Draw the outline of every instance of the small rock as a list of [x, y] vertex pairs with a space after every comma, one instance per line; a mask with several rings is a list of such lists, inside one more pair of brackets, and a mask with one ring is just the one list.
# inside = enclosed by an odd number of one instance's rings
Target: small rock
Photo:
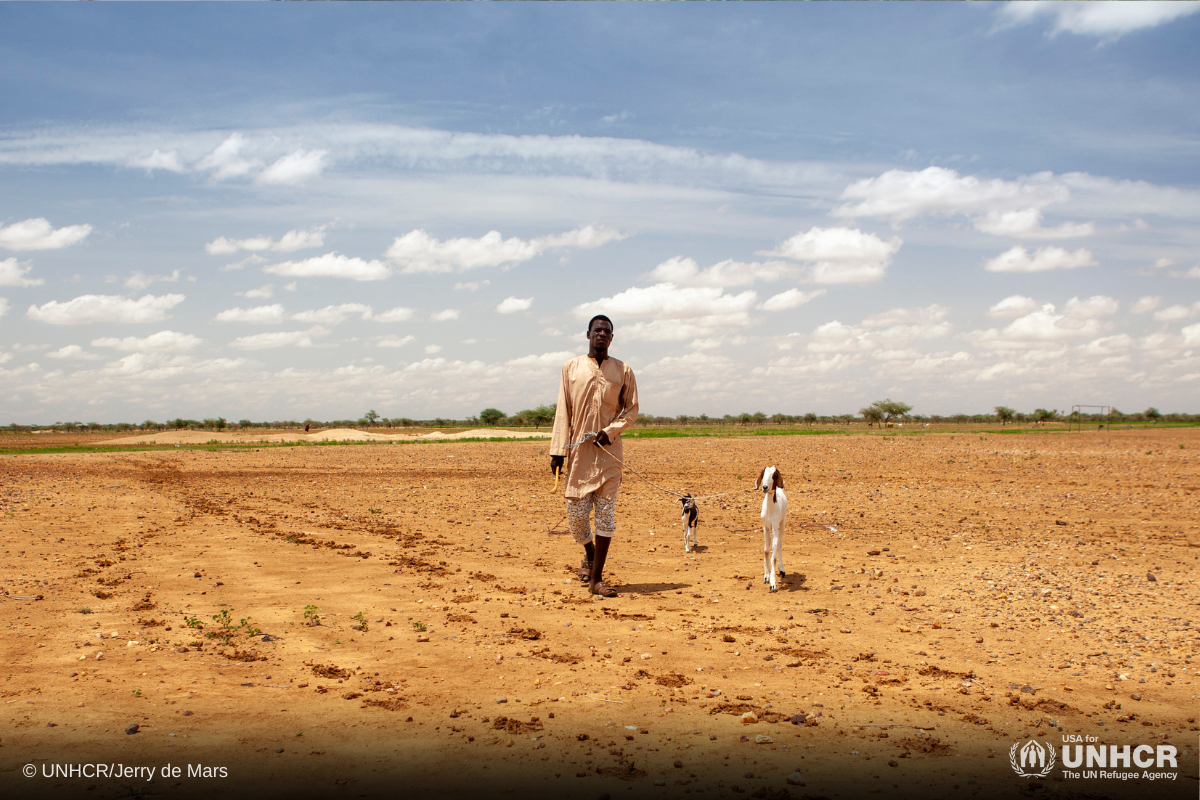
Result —
[[1149, 572], [1148, 572], [1146, 578], [1147, 576], [1147, 580], [1153, 582], [1157, 582], [1157, 578], [1156, 577], [1153, 573]]
[[499, 697], [501, 698], [497, 698], [496, 703], [499, 704], [505, 704], [508, 702], [507, 698], [503, 697]]
[[741, 715], [740, 719], [743, 724], [753, 724], [758, 722], [758, 717], [751, 711], [747, 711]]
[[894, 760], [889, 760], [888, 765], [890, 767], [898, 767], [898, 762]]
[[126, 726], [124, 730], [127, 735], [131, 735], [137, 733], [140, 727], [138, 723], [133, 723], [127, 726]]
[[794, 725], [802, 725], [805, 723], [807, 718], [805, 714], [797, 714], [792, 716], [790, 721]]
[[755, 744], [770, 744], [774, 743], [773, 738], [768, 735], [759, 734], [755, 738]]
[[976, 637], [975, 639], [976, 643], [983, 643], [983, 637]]
[[261, 637], [261, 641], [266, 642], [276, 641], [282, 638], [274, 635], [266, 634]]
[[201, 574], [199, 572], [195, 572], [193, 576], [195, 578], [201, 578]]
[[283, 753], [284, 751], [285, 750], [281, 747], [275, 749], [275, 753]]
[[749, 772], [744, 773], [744, 777], [748, 779], [752, 779], [754, 778], [754, 774], [755, 773], [747, 771]]
[[875, 556], [880, 555], [880, 551], [876, 549], [872, 549], [874, 550], [868, 550], [867, 553], [870, 556]]
[[774, 660], [774, 656], [773, 654], [769, 654], [763, 657], [764, 662], [765, 661], [772, 661]]
[[709, 739], [711, 741], [715, 741], [718, 737], [714, 734], [710, 734]]
[[186, 646], [181, 646], [176, 648], [176, 652], [181, 654], [185, 653], [190, 652], [190, 648]]
[[749, 741], [749, 737], [744, 735], [741, 735], [739, 741], [742, 742], [747, 742]]
[[101, 651], [96, 653], [95, 660], [99, 661], [100, 660], [104, 660], [105, 656], [103, 652]]
[[800, 786], [805, 786], [806, 784], [802, 775], [798, 772], [793, 772], [786, 777], [786, 782], [791, 785]]
[[683, 764], [681, 760], [675, 760], [673, 764], [674, 768], [682, 768]]
[[732, 643], [736, 642], [736, 638], [729, 634], [724, 634], [721, 641], [728, 643]]
[[182, 716], [186, 716], [185, 717], [193, 715], [193, 712], [190, 710], [186, 710], [182, 712]]
[[661, 780], [658, 780], [654, 781], [654, 785], [657, 786], [665, 786], [667, 781], [659, 779]]
[[53, 727], [57, 727], [57, 723], [50, 722], [46, 722], [46, 727], [52, 728]]
[[1141, 693], [1133, 693], [1130, 698], [1136, 701], [1140, 701], [1142, 698], [1140, 694]]

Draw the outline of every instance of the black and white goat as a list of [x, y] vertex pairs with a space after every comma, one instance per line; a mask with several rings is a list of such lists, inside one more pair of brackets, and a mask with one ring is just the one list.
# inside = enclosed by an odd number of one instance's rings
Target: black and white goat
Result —
[[786, 524], [787, 500], [782, 473], [774, 466], [767, 466], [756, 480], [755, 488], [760, 488], [764, 493], [761, 511], [764, 541], [764, 583], [769, 583], [771, 593], [778, 590], [776, 570], [781, 578], [786, 578], [782, 557], [782, 542]]
[[696, 537], [698, 522], [698, 508], [696, 502], [689, 494], [679, 499], [682, 505], [681, 523], [685, 548], [685, 552], [691, 552], [698, 544]]

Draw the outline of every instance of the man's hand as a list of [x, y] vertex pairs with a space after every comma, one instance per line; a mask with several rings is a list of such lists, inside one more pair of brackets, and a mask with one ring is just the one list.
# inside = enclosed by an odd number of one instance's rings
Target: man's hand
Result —
[[608, 436], [606, 431], [602, 430], [596, 435], [595, 440], [597, 444], [605, 446], [611, 445], [611, 442]]
[[550, 466], [552, 474], [558, 474], [562, 472], [565, 464], [565, 456], [551, 456], [551, 466]]

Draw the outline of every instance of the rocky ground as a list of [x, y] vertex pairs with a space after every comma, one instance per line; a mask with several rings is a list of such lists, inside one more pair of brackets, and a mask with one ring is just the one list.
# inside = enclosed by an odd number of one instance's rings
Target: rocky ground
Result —
[[[1196, 797], [1200, 431], [1175, 429], [1072, 434], [895, 434], [666, 439], [627, 442], [626, 461], [657, 484], [701, 494], [746, 488], [766, 463], [780, 467], [791, 502], [780, 591], [764, 587], [757, 492], [702, 501], [698, 552], [684, 554], [675, 499], [626, 474], [607, 577], [621, 592], [616, 600], [591, 599], [573, 575], [581, 553], [566, 535], [562, 498], [552, 496], [545, 442], [388, 444], [155, 452], [0, 456], [0, 584], [3, 732], [0, 736], [0, 789], [5, 796], [202, 797], [233, 794], [474, 796], [766, 798], [904, 796]], [[1060, 745], [1074, 735], [1109, 744], [1173, 744], [1181, 753], [1176, 781], [1021, 777], [1010, 766], [1010, 748], [1029, 739]], [[156, 769], [155, 776], [43, 777], [57, 765], [99, 763]]]

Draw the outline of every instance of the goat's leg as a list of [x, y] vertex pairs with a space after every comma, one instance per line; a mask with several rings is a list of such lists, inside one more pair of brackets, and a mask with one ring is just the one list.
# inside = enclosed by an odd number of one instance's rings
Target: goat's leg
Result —
[[691, 550], [691, 546], [689, 540], [689, 535], [690, 531], [686, 514], [682, 518], [682, 525], [683, 537], [685, 548], [685, 553], [689, 553]]
[[781, 578], [786, 578], [782, 554], [782, 544], [786, 527], [786, 517], [782, 517], [779, 522], [777, 535], [775, 539], [775, 554], [778, 571]]
[[763, 527], [763, 549], [764, 571], [763, 580], [764, 584], [769, 584], [773, 577], [771, 573], [770, 556], [771, 556], [770, 547], [770, 531], [768, 523], [764, 520]]
[[776, 573], [777, 563], [778, 538], [779, 534], [777, 524], [772, 524], [772, 533], [771, 540], [769, 544], [770, 566], [769, 574], [770, 576], [770, 592], [776, 592], [778, 588]]
[[693, 548], [698, 547], [698, 539], [697, 535], [698, 531], [698, 523], [691, 528], [692, 536], [692, 540]]

